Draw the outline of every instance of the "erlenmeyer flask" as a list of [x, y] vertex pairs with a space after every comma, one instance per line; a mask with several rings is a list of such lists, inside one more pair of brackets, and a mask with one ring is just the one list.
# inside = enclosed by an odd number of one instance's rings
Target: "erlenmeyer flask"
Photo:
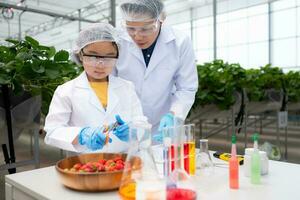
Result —
[[132, 200], [136, 199], [141, 200], [162, 200], [166, 199], [166, 185], [164, 180], [160, 179], [154, 161], [151, 149], [151, 125], [143, 123], [134, 123], [130, 128], [130, 146], [126, 160], [119, 191], [122, 200]]
[[198, 171], [197, 174], [198, 175], [202, 176], [202, 175], [206, 176], [211, 175], [214, 173], [214, 165], [212, 161], [211, 157], [208, 150], [208, 140], [206, 139], [200, 139], [200, 150], [198, 154], [196, 159]]
[[164, 140], [171, 141], [171, 146], [169, 142], [167, 143], [169, 148], [168, 152], [169, 160], [171, 172], [167, 179], [167, 200], [195, 200], [197, 197], [196, 189], [192, 179], [191, 178], [184, 169], [184, 141], [184, 136], [183, 132], [184, 130], [184, 126], [178, 126], [174, 127], [166, 128], [163, 130]]

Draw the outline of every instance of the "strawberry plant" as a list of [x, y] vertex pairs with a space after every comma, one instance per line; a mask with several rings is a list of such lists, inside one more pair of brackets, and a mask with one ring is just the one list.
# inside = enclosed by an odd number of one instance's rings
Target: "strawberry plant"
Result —
[[0, 46], [0, 85], [6, 85], [13, 91], [15, 95], [20, 95], [22, 92], [27, 91], [33, 95], [41, 95], [42, 99], [42, 113], [47, 114], [49, 105], [52, 98], [53, 93], [57, 86], [76, 77], [80, 72], [82, 70], [69, 60], [69, 53], [63, 50], [56, 52], [55, 48], [42, 45], [34, 39], [26, 35], [25, 40], [18, 41], [9, 39], [5, 40], [12, 45], [3, 46], [5, 45]]

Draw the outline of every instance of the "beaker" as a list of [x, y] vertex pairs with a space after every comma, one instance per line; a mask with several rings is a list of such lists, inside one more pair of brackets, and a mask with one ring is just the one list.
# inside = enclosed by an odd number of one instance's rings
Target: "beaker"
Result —
[[[178, 126], [174, 127], [166, 128], [163, 131], [164, 139], [164, 143], [168, 149], [167, 155], [169, 156], [169, 168], [170, 172], [167, 178], [167, 200], [196, 200], [197, 196], [196, 190], [192, 179], [187, 173], [184, 168], [184, 151], [185, 133], [184, 135], [185, 126]], [[167, 138], [167, 142], [165, 142]]]
[[198, 154], [197, 155], [196, 161], [197, 165], [197, 169], [198, 169], [197, 175], [202, 175], [206, 176], [211, 175], [214, 173], [214, 165], [211, 158], [210, 154], [208, 150], [208, 139], [201, 139], [199, 140], [200, 146], [200, 150]]
[[126, 160], [119, 190], [119, 194], [123, 200], [133, 200], [137, 199], [142, 200], [154, 200], [166, 199], [166, 184], [164, 180], [160, 179], [154, 161], [151, 149], [151, 125], [143, 123], [133, 123], [130, 127], [130, 145], [128, 153]]

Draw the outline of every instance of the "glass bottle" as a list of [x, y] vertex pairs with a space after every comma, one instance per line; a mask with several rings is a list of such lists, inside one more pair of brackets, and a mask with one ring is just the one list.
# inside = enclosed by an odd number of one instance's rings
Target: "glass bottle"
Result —
[[239, 187], [239, 162], [237, 158], [236, 141], [236, 135], [232, 135], [232, 140], [231, 156], [229, 160], [229, 185], [231, 189], [238, 189]]
[[256, 133], [252, 136], [254, 143], [253, 149], [254, 147], [254, 151], [251, 157], [251, 183], [254, 184], [260, 184], [261, 174], [261, 160], [258, 147], [258, 139], [259, 135]]

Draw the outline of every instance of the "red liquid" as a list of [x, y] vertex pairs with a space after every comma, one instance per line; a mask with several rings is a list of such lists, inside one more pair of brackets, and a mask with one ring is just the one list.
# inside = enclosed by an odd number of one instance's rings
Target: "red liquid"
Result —
[[197, 196], [196, 192], [195, 192], [191, 190], [186, 189], [170, 188], [171, 189], [167, 189], [167, 200], [196, 200]]
[[238, 189], [239, 187], [239, 165], [238, 161], [236, 157], [231, 157], [229, 161], [229, 184], [231, 189]]
[[171, 170], [172, 172], [175, 168], [175, 160], [174, 162], [175, 156], [174, 145], [171, 145], [170, 150], [171, 157], [170, 155], [171, 159]]
[[189, 145], [188, 143], [184, 143], [183, 147], [184, 146], [183, 150], [184, 154], [184, 168], [187, 173], [190, 174], [189, 169], [189, 155], [190, 157], [189, 152]]

